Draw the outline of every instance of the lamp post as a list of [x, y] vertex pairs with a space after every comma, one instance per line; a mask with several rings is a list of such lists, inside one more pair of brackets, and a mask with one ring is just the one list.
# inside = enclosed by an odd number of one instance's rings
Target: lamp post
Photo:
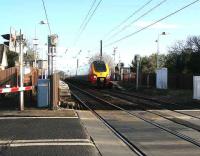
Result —
[[[37, 31], [36, 26], [35, 24], [35, 36], [33, 40], [34, 50], [34, 63], [36, 68], [37, 66], [36, 67], [38, 56], [37, 50], [37, 47], [39, 43], [39, 41], [37, 37], [37, 33], [36, 29]], [[38, 24], [42, 25], [47, 24], [45, 21], [40, 21]]]
[[37, 61], [37, 53], [36, 55], [37, 51], [38, 39], [36, 37], [36, 24], [35, 27], [35, 36], [33, 40], [34, 52], [34, 66], [36, 69], [37, 65], [36, 67]]
[[155, 41], [157, 44], [157, 50], [156, 63], [156, 67], [158, 70], [159, 66], [159, 55], [160, 49], [159, 48], [160, 36], [163, 35], [167, 35], [166, 32], [162, 32], [160, 35], [159, 33], [156, 41]]
[[113, 79], [115, 80], [116, 79], [115, 72], [115, 59], [116, 51], [118, 47], [114, 47], [113, 51], [114, 63], [114, 72]]

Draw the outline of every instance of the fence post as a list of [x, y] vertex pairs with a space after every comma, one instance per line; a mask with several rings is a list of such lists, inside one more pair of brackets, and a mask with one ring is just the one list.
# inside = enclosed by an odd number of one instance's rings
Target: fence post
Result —
[[60, 78], [58, 73], [54, 73], [54, 74], [50, 76], [50, 105], [52, 106], [50, 106], [52, 110], [53, 110], [58, 108], [59, 96], [58, 98], [59, 86], [59, 82]]

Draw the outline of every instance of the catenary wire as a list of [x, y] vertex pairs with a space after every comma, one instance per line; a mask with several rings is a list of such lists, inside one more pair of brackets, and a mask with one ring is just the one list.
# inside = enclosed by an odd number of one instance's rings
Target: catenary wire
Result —
[[119, 28], [125, 23], [132, 17], [143, 9], [154, 0], [150, 0], [147, 2], [146, 3], [136, 10], [130, 15], [119, 24], [113, 28], [107, 33], [106, 34], [105, 36], [108, 36], [109, 35], [114, 31]]
[[81, 25], [80, 26], [80, 31], [81, 29], [88, 18], [89, 15], [94, 6], [96, 2], [96, 0], [93, 0], [92, 4], [90, 8], [83, 21]]
[[75, 40], [75, 44], [79, 39], [82, 34], [85, 30], [88, 24], [94, 15], [96, 11], [100, 5], [102, 1], [103, 0], [100, 0], [93, 11], [88, 18], [88, 19], [83, 26], [81, 30], [79, 35], [78, 36], [76, 42]]
[[105, 47], [111, 46], [112, 45], [125, 39], [137, 34], [138, 33], [144, 30], [145, 30], [150, 27], [170, 17], [187, 8], [196, 3], [200, 1], [200, 0], [196, 0], [192, 2], [173, 12], [162, 18], [161, 18], [158, 20], [138, 30], [134, 32], [119, 39], [110, 43], [106, 44]]
[[82, 28], [88, 18], [88, 17], [90, 14], [94, 6], [95, 6], [96, 0], [94, 0], [92, 3], [91, 7], [90, 8], [83, 21], [80, 26], [79, 31], [76, 38], [74, 42], [75, 45], [78, 40], [80, 36], [80, 32], [82, 31]]
[[49, 30], [50, 35], [51, 35], [51, 31], [50, 24], [49, 22], [47, 13], [44, 0], [42, 0], [43, 6], [45, 13], [46, 18]]
[[162, 0], [161, 2], [157, 4], [146, 12], [133, 21], [131, 22], [127, 25], [126, 25], [117, 32], [112, 35], [109, 39], [109, 40], [114, 37], [118, 35], [120, 33], [125, 30], [129, 27], [134, 23], [141, 19], [142, 18], [147, 15], [160, 6], [168, 0]]

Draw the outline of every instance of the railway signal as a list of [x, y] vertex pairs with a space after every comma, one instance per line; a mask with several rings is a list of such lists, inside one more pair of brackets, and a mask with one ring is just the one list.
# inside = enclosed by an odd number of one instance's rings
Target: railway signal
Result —
[[5, 41], [4, 44], [5, 45], [9, 47], [10, 34], [3, 34], [5, 35], [1, 35], [5, 40], [9, 40], [7, 41]]
[[11, 34], [6, 34], [0, 35], [7, 41], [4, 41], [4, 45], [5, 45], [10, 48], [8, 49], [11, 51], [15, 50], [13, 48], [17, 47], [16, 46], [16, 35], [9, 33]]
[[52, 34], [54, 35], [49, 35], [48, 38], [48, 75], [52, 75], [54, 71], [54, 67], [53, 63], [54, 59], [53, 58], [56, 54], [56, 48], [58, 41], [58, 35], [56, 34]]

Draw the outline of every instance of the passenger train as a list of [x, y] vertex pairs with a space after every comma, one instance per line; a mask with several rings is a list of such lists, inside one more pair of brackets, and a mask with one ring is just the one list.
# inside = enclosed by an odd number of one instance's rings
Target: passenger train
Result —
[[108, 64], [103, 61], [95, 61], [91, 63], [89, 70], [88, 78], [90, 83], [97, 86], [109, 86], [111, 85], [110, 78], [110, 70]]
[[[85, 70], [88, 70], [83, 73], [80, 72], [83, 71], [83, 69], [80, 69], [80, 71], [78, 75], [78, 78], [83, 79], [90, 83], [92, 86], [103, 87], [112, 87], [112, 84], [110, 80], [110, 74], [111, 76], [110, 70], [108, 64], [103, 61], [99, 60], [95, 61], [93, 61], [88, 67], [85, 66], [84, 69]], [[85, 68], [89, 68], [87, 69]]]

